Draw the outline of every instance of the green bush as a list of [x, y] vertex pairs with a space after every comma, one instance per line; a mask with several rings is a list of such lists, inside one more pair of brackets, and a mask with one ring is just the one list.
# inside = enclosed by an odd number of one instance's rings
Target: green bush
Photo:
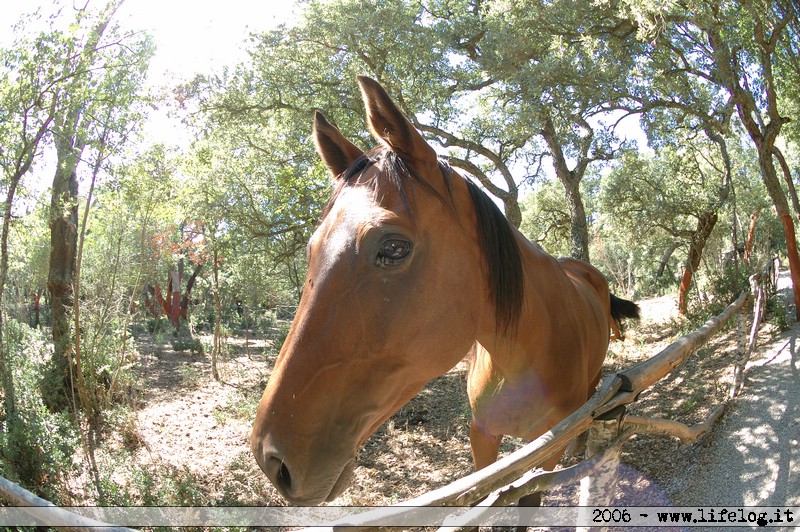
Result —
[[98, 454], [98, 460], [102, 465], [97, 485], [97, 498], [100, 505], [121, 506], [137, 505], [152, 506], [204, 506], [211, 505], [215, 502], [204, 491], [204, 480], [200, 478], [187, 467], [178, 467], [161, 460], [148, 464], [137, 464], [128, 452], [122, 451], [111, 453], [104, 451]]
[[277, 325], [277, 321], [276, 312], [273, 310], [264, 310], [258, 312], [257, 317], [255, 325], [258, 329], [265, 332], [270, 330]]
[[766, 321], [776, 327], [780, 331], [787, 331], [789, 328], [785, 304], [780, 299], [774, 298], [770, 298], [766, 300]]
[[179, 336], [181, 337], [175, 338], [171, 341], [171, 345], [174, 351], [179, 352], [189, 351], [193, 355], [204, 355], [204, 347], [202, 342], [198, 339], [185, 336]]
[[80, 468], [79, 454], [75, 452], [79, 445], [79, 437], [75, 427], [65, 412], [52, 413], [48, 410], [42, 398], [40, 384], [45, 363], [51, 356], [43, 333], [13, 320], [7, 320], [4, 329], [4, 341], [7, 348], [6, 357], [13, 370], [17, 415], [10, 418], [5, 412], [0, 427], [0, 453], [3, 475], [9, 477], [56, 503], [60, 498], [57, 487], [68, 472]]
[[719, 303], [720, 311], [737, 299], [743, 290], [749, 290], [749, 276], [751, 272], [741, 264], [737, 270], [733, 264], [726, 264], [722, 270], [713, 272], [710, 278], [709, 285], [709, 291]]

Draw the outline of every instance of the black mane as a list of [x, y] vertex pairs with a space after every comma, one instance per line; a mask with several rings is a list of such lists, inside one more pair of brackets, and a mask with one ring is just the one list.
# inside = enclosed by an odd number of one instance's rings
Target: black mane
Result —
[[506, 333], [515, 332], [524, 300], [524, 281], [522, 257], [511, 225], [495, 203], [475, 184], [471, 180], [466, 181], [477, 215], [482, 251], [488, 267], [491, 293], [495, 307], [497, 331]]

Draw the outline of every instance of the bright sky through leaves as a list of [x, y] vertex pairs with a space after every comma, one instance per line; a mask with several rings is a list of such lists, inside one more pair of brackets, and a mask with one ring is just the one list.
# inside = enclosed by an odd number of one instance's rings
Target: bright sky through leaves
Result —
[[[217, 70], [244, 58], [243, 43], [249, 32], [266, 30], [291, 19], [293, 2], [268, 0], [263, 2], [248, 0], [126, 0], [114, 19], [125, 28], [145, 30], [154, 37], [157, 47], [156, 55], [151, 65], [151, 77], [154, 82], [186, 79], [196, 73]], [[54, 2], [43, 0], [4, 0], [0, 13], [0, 45], [7, 45], [12, 39], [11, 28], [23, 15], [41, 6], [44, 14], [55, 11], [54, 5], [64, 6], [64, 17], [72, 17], [73, 1], [65, 0]], [[100, 9], [105, 3], [101, 0], [90, 0], [90, 7]], [[75, 5], [82, 5], [85, 1], [75, 0]]]

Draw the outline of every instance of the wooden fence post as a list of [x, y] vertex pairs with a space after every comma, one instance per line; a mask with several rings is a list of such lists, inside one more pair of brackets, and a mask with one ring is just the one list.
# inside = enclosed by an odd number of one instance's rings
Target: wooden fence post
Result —
[[[747, 345], [739, 352], [737, 352], [737, 359], [734, 366], [733, 380], [729, 392], [729, 398], [732, 399], [739, 393], [744, 383], [744, 372], [751, 355], [755, 349], [757, 337], [761, 322], [765, 317], [766, 305], [765, 301], [766, 297], [764, 285], [769, 279], [769, 263], [764, 272], [754, 274], [750, 276], [749, 280], [751, 288], [751, 293], [755, 299], [753, 311], [753, 321]], [[740, 320], [742, 319], [743, 311], [740, 314]]]
[[[580, 484], [579, 506], [581, 507], [579, 513], [582, 522], [589, 522], [589, 517], [582, 515], [591, 511], [591, 507], [606, 506], [610, 505], [616, 492], [617, 474], [620, 462], [621, 447], [617, 447], [609, 459], [592, 474], [581, 479]], [[626, 410], [623, 404], [597, 417], [588, 431], [586, 446], [586, 459], [604, 453], [615, 439], [619, 436]], [[583, 530], [580, 526], [577, 530]]]

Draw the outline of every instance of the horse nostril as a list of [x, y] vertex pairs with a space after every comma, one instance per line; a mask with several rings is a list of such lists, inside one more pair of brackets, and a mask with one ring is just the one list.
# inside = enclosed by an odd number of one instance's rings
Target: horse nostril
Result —
[[282, 494], [286, 494], [290, 491], [292, 482], [291, 475], [288, 467], [284, 461], [277, 455], [268, 453], [264, 457], [262, 468], [269, 479], [273, 484]]
[[287, 491], [291, 489], [291, 476], [287, 467], [285, 463], [281, 462], [280, 467], [278, 474], [277, 479], [280, 485]]

